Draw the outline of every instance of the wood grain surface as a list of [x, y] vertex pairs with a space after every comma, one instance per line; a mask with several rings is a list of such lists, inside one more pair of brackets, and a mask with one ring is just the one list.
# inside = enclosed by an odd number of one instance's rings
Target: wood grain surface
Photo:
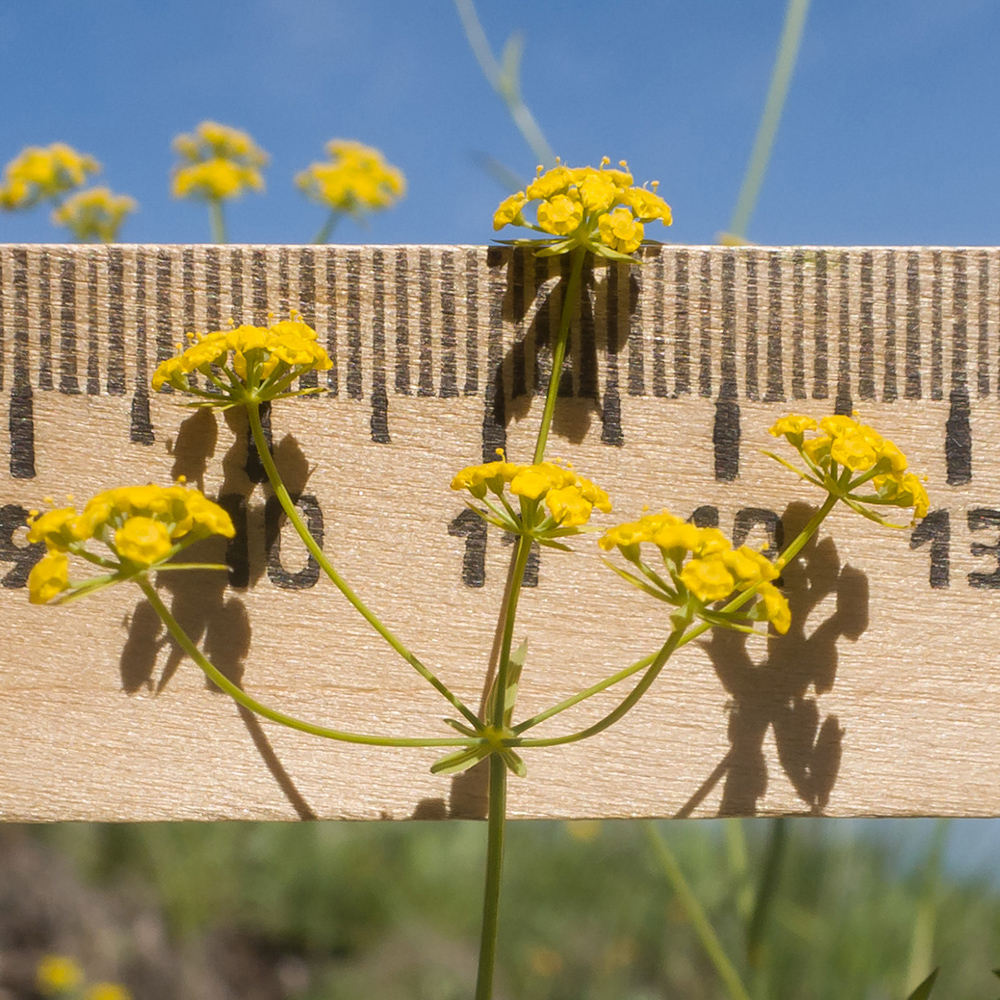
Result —
[[[30, 607], [24, 580], [39, 551], [25, 542], [25, 513], [53, 498], [184, 476], [235, 511], [242, 533], [225, 554], [231, 573], [170, 579], [163, 597], [216, 662], [262, 702], [326, 725], [393, 735], [452, 735], [440, 718], [453, 712], [353, 611], [307, 557], [248, 458], [244, 420], [181, 408], [177, 394], [151, 394], [148, 376], [186, 332], [303, 313], [337, 364], [316, 378], [324, 393], [275, 406], [270, 423], [275, 458], [328, 555], [379, 615], [470, 704], [478, 704], [510, 547], [471, 517], [448, 484], [455, 472], [505, 446], [512, 461], [529, 461], [548, 369], [547, 343], [560, 311], [560, 261], [484, 247], [1, 246], [0, 271], [0, 817], [9, 820], [89, 820], [479, 817], [486, 807], [482, 773], [442, 778], [428, 773], [437, 751], [366, 748], [324, 742], [246, 716], [174, 650], [136, 587], [121, 586], [64, 608]], [[729, 633], [682, 650], [638, 707], [613, 729], [583, 744], [526, 752], [528, 777], [510, 784], [512, 817], [601, 817], [814, 814], [835, 815], [1000, 815], [1000, 667], [1000, 249], [717, 248], [645, 247], [642, 264], [589, 271], [573, 327], [570, 366], [548, 450], [606, 488], [616, 506], [606, 525], [664, 506], [760, 544], [801, 520], [823, 498], [760, 452], [778, 446], [766, 430], [780, 413], [860, 412], [927, 474], [932, 513], [917, 529], [882, 530], [844, 509], [828, 519], [821, 538], [784, 577], [796, 620], [788, 636], [744, 641]], [[571, 556], [546, 550], [531, 571], [516, 631], [530, 643], [517, 716], [528, 715], [651, 652], [666, 638], [665, 607], [626, 586], [603, 564], [592, 538], [582, 538]], [[615, 704], [610, 692], [536, 729], [539, 736], [580, 728]]]

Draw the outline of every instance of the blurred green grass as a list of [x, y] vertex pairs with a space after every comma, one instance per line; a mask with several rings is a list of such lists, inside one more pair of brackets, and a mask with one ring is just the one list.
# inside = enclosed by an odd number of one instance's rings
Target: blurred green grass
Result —
[[[309, 1000], [375, 997], [384, 1000], [449, 1000], [467, 997], [474, 976], [486, 828], [471, 822], [405, 823], [55, 825], [32, 832], [68, 858], [86, 881], [109, 889], [142, 893], [162, 907], [172, 935], [183, 941], [225, 926], [245, 934], [266, 952], [306, 963], [310, 974], [289, 994]], [[932, 851], [905, 869], [891, 846], [866, 837], [838, 835], [835, 824], [788, 820], [789, 837], [757, 969], [749, 969], [745, 953], [748, 913], [767, 844], [768, 820], [744, 822], [750, 866], [742, 876], [724, 822], [687, 821], [658, 824], [730, 956], [756, 998], [861, 1000], [904, 997], [910, 977], [943, 966], [935, 995], [952, 1000], [993, 1000], [997, 990], [989, 969], [1000, 963], [1000, 891], [978, 879], [942, 879]], [[520, 822], [511, 824], [501, 926], [499, 996], [529, 1000], [650, 1000], [663, 997], [718, 998], [726, 995], [658, 865], [641, 822]]]

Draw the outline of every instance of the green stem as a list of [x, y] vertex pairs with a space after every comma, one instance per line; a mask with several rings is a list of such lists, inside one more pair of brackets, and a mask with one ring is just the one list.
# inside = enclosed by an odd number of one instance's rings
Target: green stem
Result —
[[498, 934], [499, 908], [503, 863], [506, 820], [506, 794], [507, 768], [500, 755], [495, 753], [489, 757], [489, 795], [487, 856], [485, 877], [482, 928], [481, 934], [475, 1000], [491, 1000], [492, 996]]
[[513, 727], [513, 733], [519, 734], [574, 706], [584, 700], [616, 684], [648, 666], [653, 662], [657, 654], [651, 654], [586, 689], [548, 709], [537, 714]]
[[403, 738], [383, 737], [345, 732], [311, 724], [271, 709], [249, 696], [217, 669], [200, 651], [163, 603], [155, 589], [144, 575], [135, 579], [144, 594], [175, 640], [216, 686], [232, 697], [236, 702], [256, 714], [292, 729], [316, 736], [352, 743], [388, 747], [422, 747], [471, 746], [478, 742], [465, 738]]
[[258, 402], [248, 401], [246, 405], [251, 430], [257, 450], [273, 490], [287, 516], [310, 553], [327, 575], [348, 601], [390, 646], [444, 697], [455, 708], [475, 727], [480, 723], [477, 715], [470, 709], [426, 666], [396, 637], [364, 603], [334, 568], [312, 536], [297, 511], [275, 465], [267, 445], [260, 419]]
[[340, 218], [340, 214], [336, 209], [332, 209], [328, 217], [321, 227], [313, 241], [314, 244], [326, 244]]
[[221, 200], [214, 197], [208, 201], [211, 233], [213, 243], [219, 244], [223, 244], [227, 242], [223, 208]]
[[739, 239], [744, 239], [761, 189], [796, 62], [809, 5], [809, 0], [788, 0], [783, 28], [764, 108], [728, 232]]
[[726, 988], [731, 1000], [750, 1000], [750, 996], [723, 948], [697, 897], [684, 876], [674, 855], [660, 831], [654, 823], [647, 821], [645, 825], [651, 844], [666, 876], [685, 911], [690, 922], [705, 952]]
[[534, 464], [542, 462], [557, 399], [572, 317], [579, 291], [582, 270], [587, 251], [583, 248], [579, 247], [572, 251], [570, 276], [563, 296], [560, 324], [556, 341], [552, 350], [552, 369], [544, 408], [533, 459]]
[[772, 821], [768, 846], [763, 868], [761, 874], [755, 903], [747, 934], [747, 956], [749, 964], [756, 969], [760, 963], [762, 946], [786, 851], [787, 841], [787, 820], [783, 817], [778, 817]]
[[682, 634], [691, 620], [687, 619], [682, 623], [676, 626], [661, 649], [656, 655], [646, 672], [635, 686], [617, 707], [597, 722], [583, 730], [557, 737], [534, 739], [530, 738], [518, 741], [517, 745], [527, 747], [547, 747], [577, 742], [602, 732], [623, 717], [640, 699], [653, 683], [669, 658], [679, 645]]
[[498, 730], [503, 728], [507, 709], [506, 694], [509, 670], [509, 662], [518, 601], [532, 541], [529, 536], [523, 535], [519, 537], [512, 575], [509, 582], [509, 593], [506, 599], [506, 611], [500, 655], [498, 663], [496, 685], [497, 696], [494, 700], [493, 718], [486, 721]]
[[[484, 75], [491, 86], [504, 102], [516, 126], [540, 163], [548, 168], [555, 164], [555, 156], [534, 116], [521, 99], [518, 75], [520, 52], [512, 61], [505, 55], [503, 67], [498, 63], [489, 44], [472, 0], [454, 0], [468, 41]], [[507, 46], [520, 44], [513, 36]]]
[[829, 494], [826, 500], [791, 543], [784, 549], [775, 564], [779, 571], [789, 564], [792, 559], [798, 554], [816, 531], [835, 506], [839, 498], [833, 494]]

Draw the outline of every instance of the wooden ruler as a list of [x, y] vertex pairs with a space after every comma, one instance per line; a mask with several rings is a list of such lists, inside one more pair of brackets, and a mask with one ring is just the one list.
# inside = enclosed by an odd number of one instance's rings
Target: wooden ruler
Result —
[[[136, 588], [120, 587], [65, 608], [30, 607], [23, 585], [39, 551], [24, 539], [27, 510], [112, 486], [186, 477], [231, 510], [239, 531], [225, 554], [230, 576], [172, 577], [164, 597], [217, 664], [262, 701], [327, 726], [397, 735], [451, 735], [439, 721], [449, 708], [343, 601], [281, 520], [239, 419], [183, 409], [176, 394], [150, 394], [149, 375], [185, 333], [302, 312], [336, 363], [312, 379], [324, 392], [277, 406], [271, 416], [272, 449], [302, 512], [341, 571], [385, 621], [470, 704], [478, 704], [510, 547], [447, 487], [456, 470], [506, 448], [512, 461], [530, 460], [567, 262], [499, 248], [465, 247], [0, 246], [0, 582], [0, 814], [6, 820], [474, 816], [485, 810], [482, 775], [430, 776], [436, 752], [370, 749], [326, 743], [245, 717], [167, 643]], [[1000, 699], [994, 652], [1000, 638], [1000, 253], [998, 249], [645, 248], [642, 266], [611, 265], [587, 272], [549, 451], [608, 489], [616, 508], [608, 525], [663, 506], [755, 544], [775, 542], [821, 498], [760, 453], [777, 446], [766, 430], [782, 412], [860, 412], [928, 474], [932, 513], [916, 528], [891, 533], [843, 510], [785, 579], [797, 621], [788, 637], [744, 643], [729, 633], [679, 653], [644, 701], [618, 726], [587, 743], [526, 753], [529, 776], [511, 786], [513, 816], [645, 816], [801, 813], [836, 815], [1000, 814], [1000, 756], [994, 746]], [[530, 639], [518, 713], [531, 714], [658, 648], [667, 633], [662, 606], [620, 583], [584, 539], [571, 557], [548, 551], [532, 562], [517, 633]], [[535, 730], [539, 736], [583, 727], [616, 703], [607, 694]]]

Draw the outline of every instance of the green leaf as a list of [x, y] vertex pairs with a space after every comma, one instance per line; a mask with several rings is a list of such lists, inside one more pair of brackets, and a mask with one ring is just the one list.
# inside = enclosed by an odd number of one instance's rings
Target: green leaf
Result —
[[528, 645], [526, 638], [517, 649], [510, 655], [508, 671], [508, 681], [504, 704], [504, 726], [508, 728], [511, 724], [520, 678], [526, 658]]
[[657, 599], [676, 606], [676, 600], [672, 600], [669, 596], [633, 574], [615, 565], [607, 559], [604, 559], [605, 564], [621, 577], [632, 585]]
[[527, 773], [527, 768], [522, 758], [514, 750], [508, 749], [501, 752], [501, 757], [508, 769], [514, 773], [518, 777], [525, 777]]
[[481, 734], [453, 718], [444, 718], [444, 722], [464, 736], [472, 738], [478, 738]]
[[939, 971], [936, 967], [931, 973], [905, 1000], [926, 1000], [930, 996]]
[[448, 754], [441, 758], [432, 765], [430, 770], [432, 774], [452, 774], [464, 771], [476, 764], [491, 753], [489, 745], [485, 743], [479, 746], [461, 749]]
[[[527, 651], [527, 639], [510, 654], [507, 673], [507, 684], [504, 700], [504, 727], [511, 725], [519, 681], [526, 657]], [[496, 694], [498, 674], [491, 685], [484, 708], [484, 716], [488, 723], [495, 717]]]

